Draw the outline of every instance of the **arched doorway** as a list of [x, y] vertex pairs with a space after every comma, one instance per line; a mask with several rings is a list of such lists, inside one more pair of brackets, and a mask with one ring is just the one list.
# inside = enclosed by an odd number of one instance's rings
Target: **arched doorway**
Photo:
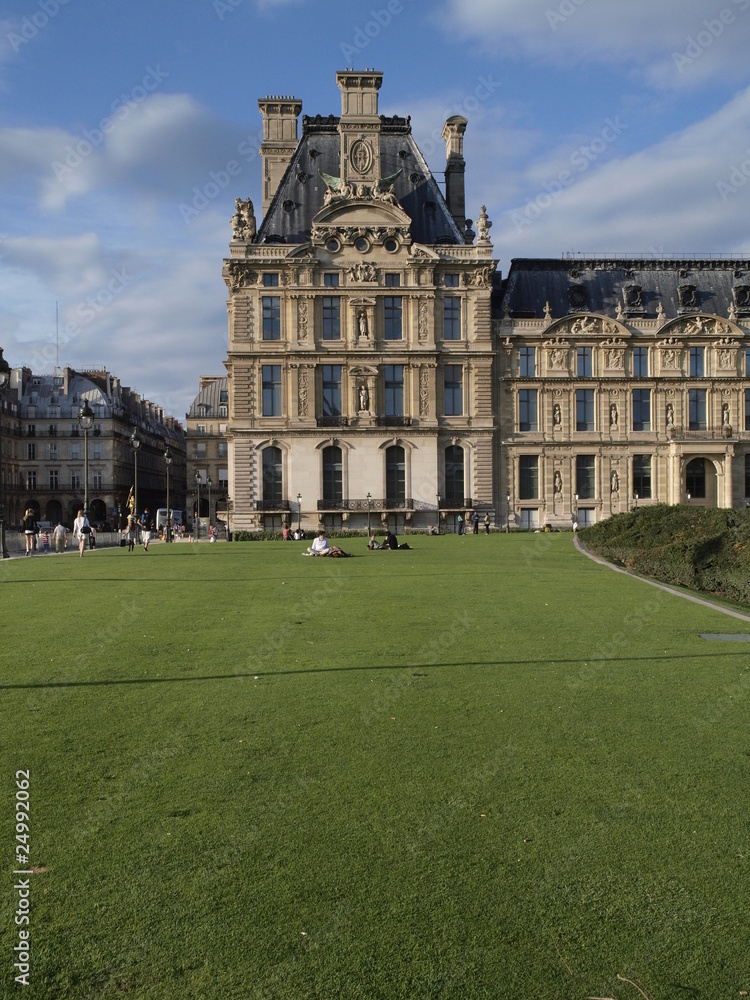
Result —
[[55, 525], [62, 520], [62, 505], [60, 501], [56, 499], [52, 499], [47, 502], [45, 514], [46, 518], [50, 523], [51, 525]]
[[100, 499], [94, 499], [90, 505], [90, 517], [91, 521], [97, 524], [102, 524], [106, 523], [107, 515], [106, 503]]
[[716, 469], [713, 462], [703, 457], [696, 457], [689, 461], [685, 470], [685, 493], [690, 501], [698, 501], [707, 506], [717, 506], [717, 480]]

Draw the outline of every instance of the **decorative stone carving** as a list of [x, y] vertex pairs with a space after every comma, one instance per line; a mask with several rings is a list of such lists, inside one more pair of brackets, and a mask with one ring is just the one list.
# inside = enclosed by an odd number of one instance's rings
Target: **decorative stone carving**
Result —
[[464, 271], [463, 276], [463, 282], [466, 287], [485, 288], [490, 287], [494, 270], [494, 266], [486, 266], [470, 271]]
[[378, 269], [368, 262], [362, 262], [349, 267], [346, 272], [348, 277], [352, 280], [358, 282], [377, 282], [378, 278]]
[[619, 423], [619, 419], [618, 408], [616, 404], [612, 403], [610, 406], [610, 418], [609, 422], [611, 428], [616, 429]]
[[656, 317], [657, 323], [659, 327], [663, 326], [666, 320], [666, 315], [661, 301], [659, 301], [657, 311]]
[[420, 300], [418, 310], [418, 338], [421, 343], [427, 341], [429, 330], [429, 307], [426, 300]]
[[229, 260], [227, 264], [228, 279], [228, 283], [232, 291], [251, 286], [257, 283], [260, 275], [245, 262], [240, 260]]
[[297, 338], [299, 342], [303, 342], [307, 340], [309, 329], [309, 307], [308, 300], [304, 298], [300, 298], [298, 302], [297, 329]]
[[480, 215], [477, 221], [477, 228], [479, 235], [477, 246], [491, 246], [491, 242], [489, 236], [489, 230], [492, 226], [492, 223], [489, 219], [486, 212], [486, 206], [482, 204]]
[[419, 412], [421, 417], [426, 417], [429, 413], [430, 396], [429, 387], [429, 372], [426, 367], [422, 367], [420, 371], [419, 380]]
[[298, 370], [298, 417], [306, 417], [308, 413], [308, 369], [304, 366], [300, 366]]
[[550, 369], [557, 371], [567, 370], [569, 343], [561, 338], [556, 338], [544, 344], [548, 351], [548, 360]]
[[357, 322], [358, 334], [360, 338], [366, 338], [369, 336], [368, 329], [368, 322], [366, 310], [364, 308], [360, 308], [357, 315]]
[[359, 412], [369, 412], [369, 392], [366, 382], [361, 382], [359, 389]]
[[555, 495], [561, 495], [563, 491], [563, 481], [561, 473], [559, 470], [556, 470], [554, 474], [553, 487]]
[[235, 203], [235, 213], [230, 222], [235, 240], [250, 241], [255, 237], [257, 230], [255, 215], [252, 201], [248, 197], [244, 202], [238, 197]]
[[592, 334], [600, 332], [602, 328], [602, 322], [599, 318], [591, 316], [579, 317], [573, 321], [570, 326], [570, 332], [572, 336], [579, 336], [583, 334]]
[[658, 345], [661, 351], [661, 367], [666, 370], [679, 370], [680, 364], [681, 349], [684, 345], [674, 337], [667, 338]]
[[610, 490], [611, 494], [615, 495], [619, 495], [619, 476], [617, 470], [613, 469], [611, 473], [610, 486]]
[[666, 405], [666, 424], [667, 428], [674, 427], [674, 408], [672, 403], [668, 402]]
[[553, 427], [560, 427], [562, 424], [562, 419], [561, 408], [559, 403], [555, 402], [553, 405]]

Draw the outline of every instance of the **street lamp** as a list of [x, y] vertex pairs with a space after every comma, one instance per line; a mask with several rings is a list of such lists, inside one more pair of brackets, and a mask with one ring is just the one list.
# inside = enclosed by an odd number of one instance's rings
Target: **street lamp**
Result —
[[197, 489], [196, 520], [196, 541], [198, 541], [200, 536], [200, 493], [201, 477], [200, 472], [196, 471], [195, 476], [195, 480]]
[[639, 494], [636, 492], [633, 497], [635, 510], [637, 510], [638, 506]]
[[298, 536], [302, 537], [301, 536], [301, 502], [302, 498], [301, 493], [297, 493], [298, 513]]
[[692, 498], [691, 492], [687, 492], [687, 502], [689, 505]]
[[509, 490], [506, 494], [507, 511], [506, 528], [506, 533], [509, 533], [510, 513], [511, 495]]
[[79, 410], [78, 417], [79, 422], [84, 434], [84, 516], [89, 517], [88, 486], [88, 432], [92, 428], [95, 414], [86, 399]]
[[142, 438], [137, 427], [134, 427], [130, 437], [130, 443], [134, 453], [134, 507], [133, 514], [135, 521], [137, 521], [138, 499], [137, 464], [138, 452], [142, 444]]
[[170, 470], [173, 460], [172, 452], [167, 447], [164, 453], [164, 458], [166, 469], [166, 496], [167, 516], [165, 542], [171, 542], [171, 521], [170, 498]]
[[0, 347], [0, 557], [4, 559], [9, 557], [9, 553], [6, 546], [5, 529], [5, 519], [2, 488], [3, 484], [2, 463], [2, 442], [3, 398], [10, 382], [10, 367], [7, 361], [3, 357], [3, 351]]
[[366, 496], [367, 502], [367, 528], [368, 540], [371, 533], [371, 494], [369, 491]]
[[208, 513], [209, 527], [212, 523], [211, 508], [211, 495], [212, 479], [209, 474], [206, 481], [206, 484], [208, 488]]
[[437, 507], [437, 513], [436, 528], [438, 535], [440, 532], [440, 507], [441, 495], [439, 490], [436, 495]]

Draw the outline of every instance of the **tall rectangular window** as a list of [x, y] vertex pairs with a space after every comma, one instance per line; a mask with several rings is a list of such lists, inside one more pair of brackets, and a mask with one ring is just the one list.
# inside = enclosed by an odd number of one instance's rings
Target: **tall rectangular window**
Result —
[[384, 299], [384, 336], [386, 340], [402, 340], [402, 298], [399, 296], [386, 296]]
[[633, 494], [638, 496], [639, 499], [644, 498], [651, 498], [652, 494], [651, 483], [651, 464], [652, 460], [650, 455], [633, 455]]
[[633, 431], [649, 431], [651, 428], [650, 413], [651, 405], [651, 392], [647, 389], [635, 389], [632, 394]]
[[92, 476], [92, 485], [95, 490], [102, 490], [103, 486], [103, 476], [101, 472], [94, 472]]
[[707, 390], [695, 389], [688, 390], [689, 418], [689, 429], [707, 429]]
[[272, 416], [281, 416], [281, 365], [262, 365], [262, 416]]
[[459, 365], [446, 365], [444, 369], [444, 391], [445, 415], [450, 416], [463, 414], [463, 366]]
[[596, 486], [595, 477], [595, 455], [578, 455], [576, 458], [576, 492], [581, 500], [592, 499], [596, 496], [595, 490]]
[[632, 348], [633, 377], [640, 378], [648, 377], [648, 348], [642, 346]]
[[26, 448], [27, 452], [26, 456], [27, 460], [35, 460], [36, 456], [36, 446], [35, 442], [28, 442]]
[[280, 297], [276, 296], [262, 296], [262, 332], [263, 340], [279, 340], [281, 335], [280, 326]]
[[533, 456], [523, 455], [519, 457], [519, 500], [525, 500], [538, 499], [539, 495], [539, 456]]
[[702, 347], [690, 347], [689, 352], [689, 373], [690, 377], [703, 377], [705, 373], [704, 368], [705, 349]]
[[592, 347], [577, 347], [577, 377], [591, 377], [592, 373]]
[[75, 491], [81, 489], [81, 473], [77, 470], [73, 470], [71, 473], [71, 489]]
[[443, 301], [444, 309], [443, 336], [445, 340], [461, 340], [461, 301], [459, 297], [455, 296], [446, 296]]
[[404, 369], [402, 365], [384, 365], [384, 400], [386, 416], [403, 416]]
[[750, 390], [746, 389], [744, 392], [744, 430], [750, 430]]
[[340, 319], [340, 298], [336, 296], [324, 296], [322, 305], [323, 313], [323, 340], [337, 340], [341, 338]]
[[26, 476], [27, 486], [27, 490], [36, 489], [37, 485], [37, 474], [36, 470], [28, 470]]
[[594, 407], [595, 403], [594, 390], [586, 389], [578, 389], [576, 392], [576, 431], [591, 431], [595, 430], [595, 414]]
[[49, 488], [52, 490], [57, 490], [59, 486], [59, 474], [58, 470], [49, 470]]
[[519, 431], [538, 431], [538, 391], [535, 389], [520, 389], [518, 393], [519, 413], [518, 411], [519, 427]]
[[520, 347], [519, 356], [519, 377], [536, 377], [536, 349], [533, 347]]
[[324, 417], [335, 417], [341, 415], [341, 373], [342, 369], [340, 365], [322, 365], [322, 412]]

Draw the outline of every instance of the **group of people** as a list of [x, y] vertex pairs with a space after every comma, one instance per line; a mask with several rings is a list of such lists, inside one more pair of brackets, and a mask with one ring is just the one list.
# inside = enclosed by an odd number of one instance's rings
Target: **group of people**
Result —
[[[475, 510], [469, 515], [468, 520], [471, 525], [473, 535], [479, 533], [479, 513]], [[462, 514], [459, 513], [457, 518], [458, 532], [459, 536], [465, 534], [465, 530], [466, 522]], [[486, 535], [490, 533], [490, 515], [486, 511], [483, 522]]]
[[[41, 533], [42, 548], [44, 552], [48, 552], [50, 547], [50, 533], [46, 530], [40, 533], [40, 528], [33, 508], [27, 508], [21, 524], [21, 531], [24, 536], [26, 556], [33, 556], [38, 547], [38, 538]], [[83, 510], [79, 510], [73, 525], [73, 536], [79, 544], [79, 556], [83, 555], [87, 538], [91, 549], [96, 548], [96, 534]], [[56, 553], [63, 553], [67, 547], [68, 537], [68, 530], [59, 520], [51, 533]]]
[[408, 549], [412, 548], [406, 542], [399, 544], [396, 535], [388, 528], [382, 542], [378, 541], [374, 533], [370, 537], [367, 548], [371, 550], [389, 550]]

